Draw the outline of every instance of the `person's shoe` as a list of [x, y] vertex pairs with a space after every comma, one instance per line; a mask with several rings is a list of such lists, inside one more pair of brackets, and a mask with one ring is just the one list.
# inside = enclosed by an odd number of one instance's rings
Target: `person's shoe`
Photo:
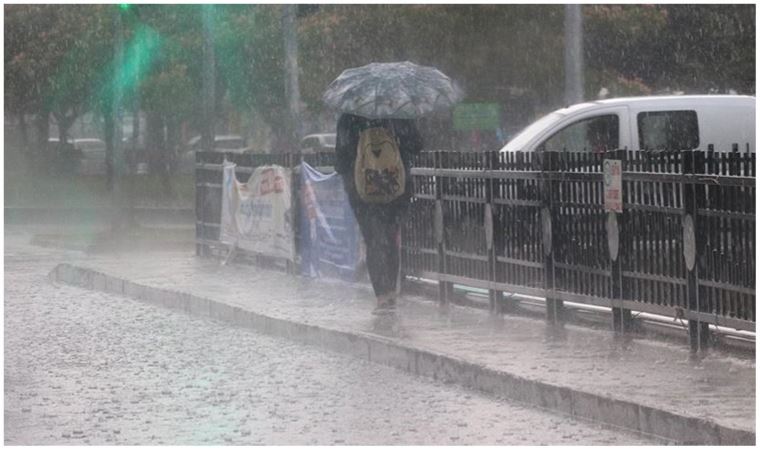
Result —
[[378, 297], [377, 302], [377, 306], [372, 312], [373, 315], [380, 315], [391, 314], [396, 311], [396, 303], [395, 298], [391, 295]]

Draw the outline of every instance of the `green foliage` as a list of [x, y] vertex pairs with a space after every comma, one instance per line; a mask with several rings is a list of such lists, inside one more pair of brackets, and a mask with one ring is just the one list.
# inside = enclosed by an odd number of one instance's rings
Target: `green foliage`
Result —
[[[133, 42], [135, 49], [135, 59], [142, 61], [142, 76], [139, 82], [141, 108], [147, 112], [155, 113], [161, 116], [170, 116], [179, 121], [191, 119], [201, 110], [200, 95], [202, 84], [201, 60], [202, 54], [202, 40], [200, 20], [200, 7], [196, 5], [140, 5], [140, 19]], [[137, 41], [142, 30], [143, 42]]]
[[561, 6], [489, 5], [413, 5], [379, 5], [347, 6], [323, 6], [319, 12], [303, 20], [301, 24], [301, 63], [304, 68], [302, 82], [304, 99], [311, 107], [320, 108], [321, 91], [344, 69], [377, 61], [409, 60], [421, 64], [436, 66], [461, 83], [469, 100], [507, 102], [513, 91], [531, 91], [538, 102], [546, 102], [561, 95], [563, 87], [562, 60], [562, 30], [563, 10]]
[[[312, 111], [323, 111], [321, 96], [326, 86], [345, 69], [377, 61], [410, 60], [421, 64], [437, 66], [461, 83], [469, 101], [499, 102], [508, 105], [521, 95], [532, 105], [559, 104], [563, 89], [563, 5], [320, 5], [301, 8], [299, 19], [299, 74], [303, 101]], [[106, 89], [113, 80], [113, 17], [120, 12], [124, 23], [126, 65], [118, 72], [128, 101], [139, 90], [143, 110], [200, 126], [203, 58], [200, 4], [120, 5], [5, 5], [5, 98], [7, 111], [71, 113], [97, 103], [103, 108], [113, 93]], [[696, 92], [733, 88], [746, 93], [755, 92], [755, 5], [594, 5], [583, 5], [584, 14], [587, 97], [593, 97], [601, 85], [609, 88], [615, 95], [653, 92], [666, 87]], [[281, 5], [215, 5], [215, 46], [217, 70], [217, 102], [226, 97], [237, 110], [256, 110], [275, 129], [287, 121]]]
[[237, 106], [257, 110], [269, 124], [282, 124], [288, 116], [285, 96], [284, 51], [281, 22], [281, 5], [265, 5], [249, 6], [235, 5], [225, 7], [219, 11], [219, 24], [216, 45], [219, 68], [220, 81], [226, 84], [233, 102]]
[[663, 9], [651, 6], [629, 5], [586, 5], [584, 9], [584, 48], [586, 62], [589, 68], [609, 74], [605, 77], [607, 82], [615, 79], [617, 74], [623, 78], [640, 78], [646, 83], [653, 83], [658, 79], [657, 68], [653, 57], [662, 51], [661, 46], [664, 36], [667, 32], [667, 15]]
[[746, 93], [755, 93], [755, 46], [756, 32], [755, 28], [756, 6], [752, 4], [738, 5], [669, 5], [665, 8], [668, 20], [668, 32], [662, 44], [669, 53], [666, 61], [676, 65], [677, 70], [671, 70], [666, 66], [660, 66], [660, 84], [672, 83], [682, 88], [703, 91], [710, 89], [724, 90], [730, 87]]
[[80, 108], [89, 100], [98, 79], [110, 56], [111, 28], [107, 18], [106, 5], [7, 5], [6, 10], [6, 26], [5, 30], [6, 48], [5, 58], [6, 98], [12, 110], [33, 112], [57, 110], [63, 112]]
[[653, 89], [672, 88], [703, 94], [712, 89], [724, 91], [730, 88], [746, 93], [755, 93], [755, 5], [588, 5], [584, 8], [585, 24], [585, 48], [588, 65], [592, 70], [615, 73], [627, 80], [639, 80]]

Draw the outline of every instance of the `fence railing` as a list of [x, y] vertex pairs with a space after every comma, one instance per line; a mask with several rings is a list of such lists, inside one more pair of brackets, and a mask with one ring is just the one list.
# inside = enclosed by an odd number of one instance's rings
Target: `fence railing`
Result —
[[[553, 152], [513, 153], [423, 152], [415, 159], [413, 171], [414, 195], [402, 242], [402, 269], [408, 278], [438, 281], [440, 302], [449, 302], [454, 283], [488, 290], [490, 308], [494, 311], [510, 310], [512, 293], [546, 298], [547, 318], [553, 321], [562, 319], [564, 301], [612, 307], [614, 329], [624, 331], [632, 325], [631, 311], [646, 312], [688, 320], [689, 336], [693, 350], [707, 344], [708, 324], [755, 331], [755, 153], [744, 152], [651, 152], [618, 150], [605, 154]], [[209, 253], [218, 240], [221, 194], [221, 153], [198, 152], [197, 163], [197, 230], [199, 255]], [[623, 213], [605, 212], [603, 168], [606, 159], [622, 160]], [[246, 176], [258, 165], [277, 164], [294, 168], [300, 161], [300, 155], [227, 155], [228, 159], [238, 164], [238, 176]], [[333, 154], [304, 155], [303, 159], [313, 165], [331, 166]]]

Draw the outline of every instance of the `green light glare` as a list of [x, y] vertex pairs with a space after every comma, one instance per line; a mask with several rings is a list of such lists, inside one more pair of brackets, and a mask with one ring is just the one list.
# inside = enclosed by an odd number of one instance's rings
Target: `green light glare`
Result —
[[124, 52], [123, 64], [117, 68], [114, 82], [116, 88], [121, 90], [121, 92], [130, 92], [136, 88], [148, 72], [155, 57], [160, 44], [160, 36], [150, 27], [143, 25], [139, 25]]

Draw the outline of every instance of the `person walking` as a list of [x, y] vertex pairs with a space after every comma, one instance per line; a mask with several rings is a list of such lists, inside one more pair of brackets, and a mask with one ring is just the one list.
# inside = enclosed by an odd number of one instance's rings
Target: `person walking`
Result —
[[353, 114], [343, 113], [338, 120], [336, 142], [336, 170], [342, 177], [345, 190], [366, 245], [367, 268], [377, 302], [374, 314], [394, 313], [399, 290], [401, 227], [412, 198], [412, 184], [410, 171], [412, 157], [423, 149], [423, 141], [413, 119], [370, 119]]

